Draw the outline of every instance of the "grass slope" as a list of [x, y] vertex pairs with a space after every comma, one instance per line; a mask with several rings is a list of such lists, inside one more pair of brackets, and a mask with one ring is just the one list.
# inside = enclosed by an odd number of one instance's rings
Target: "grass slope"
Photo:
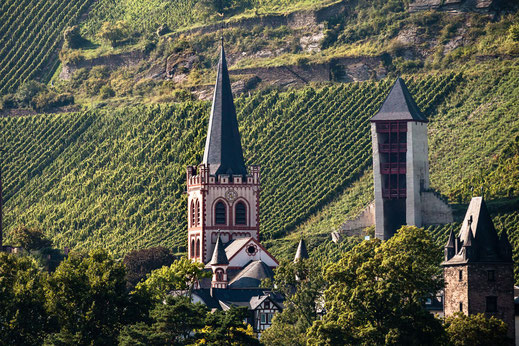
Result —
[[[0, 141], [6, 144], [2, 162], [6, 201], [6, 223], [8, 232], [21, 223], [43, 228], [60, 247], [67, 246], [86, 249], [101, 245], [120, 255], [131, 249], [160, 244], [177, 248], [184, 246], [186, 229], [185, 204], [185, 165], [200, 162], [203, 148], [209, 104], [205, 102], [189, 102], [181, 105], [121, 108], [117, 110], [101, 110], [70, 114], [37, 116], [30, 118], [5, 118], [0, 121]], [[262, 166], [262, 237], [267, 238], [284, 236], [339, 195], [369, 168], [371, 157], [368, 119], [377, 109], [387, 93], [392, 81], [343, 84], [282, 93], [273, 91], [240, 98], [236, 101], [247, 162]], [[435, 76], [409, 80], [421, 107], [429, 108], [448, 94], [459, 78], [453, 75]], [[436, 98], [428, 97], [432, 92]]]
[[66, 26], [71, 25], [86, 10], [93, 0], [3, 0], [0, 5], [0, 95], [13, 91], [24, 82], [43, 75], [44, 78], [50, 78], [57, 65], [58, 60], [57, 53], [62, 37], [62, 33]]

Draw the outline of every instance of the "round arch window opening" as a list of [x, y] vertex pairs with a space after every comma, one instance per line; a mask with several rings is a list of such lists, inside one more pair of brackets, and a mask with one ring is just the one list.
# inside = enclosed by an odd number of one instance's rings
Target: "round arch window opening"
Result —
[[258, 251], [257, 245], [251, 244], [247, 246], [246, 251], [249, 256], [254, 256]]

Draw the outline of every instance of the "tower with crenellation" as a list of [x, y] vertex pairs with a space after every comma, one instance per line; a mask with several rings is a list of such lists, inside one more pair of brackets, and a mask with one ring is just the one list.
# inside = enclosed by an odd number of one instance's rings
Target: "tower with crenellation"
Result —
[[258, 166], [245, 167], [236, 114], [224, 50], [222, 41], [220, 61], [218, 65], [217, 76], [203, 160], [199, 166], [187, 166], [188, 220], [188, 255], [191, 259], [205, 263], [210, 261], [219, 235], [224, 244], [236, 239], [250, 237], [259, 240], [259, 207], [260, 185], [260, 170]]

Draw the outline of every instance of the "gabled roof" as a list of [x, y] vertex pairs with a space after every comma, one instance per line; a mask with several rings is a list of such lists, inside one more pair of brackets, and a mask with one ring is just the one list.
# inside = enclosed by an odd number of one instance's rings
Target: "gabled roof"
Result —
[[371, 121], [386, 121], [397, 120], [412, 121], [427, 122], [427, 118], [423, 114], [412, 97], [403, 80], [399, 77], [397, 79], [390, 92], [379, 111], [371, 118]]
[[244, 238], [240, 238], [232, 240], [225, 248], [225, 251], [228, 259], [231, 258], [247, 244], [252, 237], [246, 237]]
[[209, 264], [212, 265], [225, 265], [229, 264], [223, 244], [220, 237], [219, 233], [218, 236], [216, 244], [214, 249], [212, 258]]
[[274, 279], [274, 274], [271, 268], [262, 261], [257, 259], [256, 261], [252, 261], [246, 266], [233, 278], [229, 284], [229, 288], [258, 288], [260, 285], [262, 280], [267, 278]]
[[[472, 262], [510, 262], [511, 260], [508, 255], [510, 244], [505, 234], [499, 239], [498, 235], [485, 203], [483, 197], [473, 197], [468, 208], [458, 237], [459, 243], [458, 253], [448, 261], [444, 262], [445, 265]], [[471, 246], [473, 255], [468, 256], [466, 248]]]
[[227, 174], [246, 175], [247, 171], [244, 162], [243, 154], [235, 109], [222, 39], [221, 53], [219, 62], [211, 112], [208, 129], [203, 160], [203, 164], [209, 164], [209, 171], [211, 175]]
[[301, 238], [299, 243], [298, 246], [294, 260], [294, 262], [300, 259], [308, 259], [309, 257], [306, 246], [306, 244], [303, 238]]

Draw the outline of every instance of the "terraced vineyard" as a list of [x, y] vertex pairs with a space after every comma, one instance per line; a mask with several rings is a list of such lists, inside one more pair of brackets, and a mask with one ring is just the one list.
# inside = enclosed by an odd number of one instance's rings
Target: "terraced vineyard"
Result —
[[67, 1], [55, 0], [4, 0], [0, 6], [0, 94], [14, 91], [21, 83], [39, 76], [50, 77], [57, 65], [57, 53], [61, 40], [61, 35], [65, 27], [75, 22], [80, 15], [86, 10], [93, 0], [71, 0]]
[[[6, 223], [9, 230], [22, 223], [43, 228], [59, 247], [69, 246], [84, 249], [102, 245], [120, 255], [130, 249], [162, 244], [181, 251], [186, 230], [185, 203], [185, 166], [201, 161], [209, 106], [207, 102], [191, 102], [180, 105], [124, 108], [114, 111], [96, 111], [59, 115], [47, 115], [28, 118], [5, 118], [0, 121], [0, 141], [7, 144], [2, 160], [6, 201]], [[357, 179], [370, 164], [369, 118], [377, 109], [387, 93], [392, 80], [346, 84], [281, 93], [274, 91], [238, 98], [237, 104], [245, 153], [248, 162], [262, 165], [262, 236], [268, 238], [284, 235], [323, 206]], [[428, 109], [448, 94], [460, 76], [455, 74], [409, 80], [411, 88], [423, 109]]]

